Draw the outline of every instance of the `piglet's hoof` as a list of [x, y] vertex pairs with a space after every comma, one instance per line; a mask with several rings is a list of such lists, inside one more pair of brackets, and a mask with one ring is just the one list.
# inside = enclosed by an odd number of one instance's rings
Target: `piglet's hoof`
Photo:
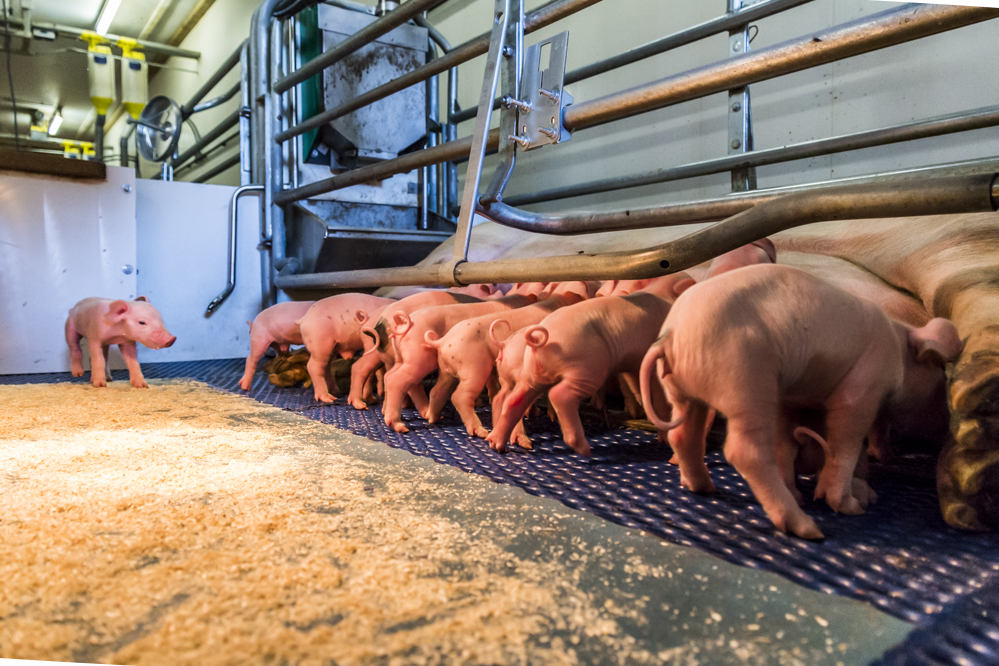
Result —
[[315, 396], [315, 400], [330, 404], [335, 403], [336, 399], [335, 397], [328, 393], [323, 394], [319, 394]]
[[409, 429], [401, 422], [396, 423], [391, 426], [395, 432], [402, 434], [408, 433]]
[[501, 442], [497, 436], [495, 436], [495, 433], [491, 433], [486, 437], [486, 441], [490, 444], [490, 448], [498, 452], [502, 453], [506, 452], [507, 448], [505, 442]]
[[852, 494], [859, 502], [862, 508], [865, 509], [869, 506], [867, 505], [876, 503], [878, 498], [875, 492], [864, 479], [854, 478], [852, 481]]
[[130, 380], [131, 386], [135, 388], [148, 388], [148, 384], [143, 380]]
[[98, 388], [106, 387], [107, 384], [105, 380], [100, 378], [96, 379], [92, 379], [91, 383], [93, 387]]
[[367, 410], [368, 408], [367, 404], [363, 400], [355, 399], [349, 402], [353, 408], [357, 410]]
[[809, 540], [819, 540], [824, 539], [824, 535], [817, 526], [812, 518], [801, 512], [799, 516], [791, 516], [787, 522], [787, 531], [801, 538]]
[[681, 486], [692, 492], [699, 494], [712, 494], [716, 493], [716, 489], [712, 481], [709, 477], [701, 478], [692, 478], [685, 475], [681, 472]]
[[82, 377], [84, 374], [84, 367], [80, 366], [73, 365], [71, 369], [71, 373], [73, 377]]
[[513, 439], [514, 443], [523, 448], [527, 450], [533, 450], [533, 444], [529, 437], [525, 435], [514, 435]]

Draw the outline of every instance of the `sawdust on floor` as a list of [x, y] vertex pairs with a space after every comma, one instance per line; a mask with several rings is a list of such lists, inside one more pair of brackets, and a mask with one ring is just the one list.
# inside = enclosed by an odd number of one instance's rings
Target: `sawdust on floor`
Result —
[[564, 564], [549, 560], [513, 562], [501, 544], [425, 507], [428, 492], [452, 510], [475, 511], [438, 486], [412, 478], [385, 477], [371, 464], [303, 443], [310, 433], [329, 435], [329, 428], [300, 418], [290, 433], [267, 418], [270, 408], [190, 382], [161, 382], [142, 392], [117, 383], [106, 389], [69, 385], [0, 386], [0, 497], [0, 656], [135, 664], [218, 663], [572, 663], [579, 660], [571, 644], [554, 633], [622, 640], [613, 612], [590, 605]]

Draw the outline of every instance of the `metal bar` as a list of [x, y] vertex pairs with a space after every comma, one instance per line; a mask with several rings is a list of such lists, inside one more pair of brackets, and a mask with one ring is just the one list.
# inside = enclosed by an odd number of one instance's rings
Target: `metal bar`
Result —
[[[729, 31], [734, 27], [780, 13], [815, 0], [772, 0], [768, 2], [758, 3], [747, 9], [743, 9], [733, 16], [727, 14], [603, 60], [566, 73], [564, 81], [566, 86], [666, 52], [711, 36]], [[454, 121], [459, 123], [474, 117], [476, 109], [470, 108], [457, 113]], [[494, 110], [499, 105], [498, 99], [494, 103]]]
[[999, 126], [999, 105], [893, 126], [730, 156], [674, 167], [658, 169], [647, 173], [606, 179], [556, 188], [536, 193], [512, 196], [505, 199], [506, 204], [516, 206], [618, 190], [725, 172], [740, 168], [755, 167], [867, 148], [989, 127]]
[[104, 162], [104, 146], [105, 130], [106, 116], [103, 114], [98, 114], [95, 123], [95, 138], [94, 143], [95, 159], [100, 162]]
[[[474, 216], [476, 211], [483, 165], [490, 129], [492, 109], [488, 102], [495, 96], [502, 66], [503, 53], [510, 19], [510, 3], [523, 0], [494, 0], [493, 26], [487, 60], [481, 89], [479, 110], [474, 127], [460, 211], [452, 256], [452, 263], [466, 261], [468, 252]], [[513, 17], [515, 21], [520, 19], [520, 15]]]
[[[750, 86], [742, 86], [728, 91], [728, 155], [748, 153], [754, 149], [753, 143]], [[750, 52], [750, 39], [748, 23], [741, 23], [729, 29], [728, 56]], [[733, 192], [753, 190], [757, 187], [756, 173], [754, 168], [739, 167], [731, 171], [731, 188]], [[729, 13], [734, 16], [739, 14], [743, 6], [744, 0], [728, 0]]]
[[450, 43], [438, 29], [434, 26], [422, 15], [418, 15], [413, 17], [414, 22], [419, 26], [427, 29], [429, 37], [432, 41], [438, 45], [445, 54], [451, 51], [452, 47]]
[[[127, 37], [111, 34], [107, 34], [102, 37], [110, 42], [115, 43], [123, 39], [134, 40], [139, 48], [148, 53], [164, 55], [174, 57], [180, 57], [198, 60], [202, 57], [200, 52], [180, 48], [157, 42], [137, 38]], [[93, 32], [93, 29], [82, 29], [70, 25], [31, 21], [31, 29], [53, 31], [62, 36], [74, 38], [80, 38], [85, 32]], [[19, 26], [24, 30], [24, 22], [12, 15], [9, 19], [10, 27]]]
[[187, 102], [182, 108], [182, 113], [185, 118], [194, 112], [195, 107], [222, 80], [240, 61], [240, 55], [242, 49], [248, 40], [244, 40]]
[[[999, 16], [999, 10], [973, 7], [907, 4], [898, 9], [870, 16], [858, 21], [674, 76], [658, 82], [592, 101], [573, 104], [564, 110], [564, 124], [571, 129], [582, 129], [698, 97], [728, 90], [733, 87], [823, 64], [838, 59], [882, 48]], [[421, 151], [351, 172], [279, 194], [275, 201], [288, 203], [370, 180], [381, 179], [443, 160], [461, 159], [463, 151], [470, 147], [470, 138], [435, 146], [433, 152]], [[366, 170], [366, 179], [357, 179], [357, 174]]]
[[232, 112], [215, 127], [207, 133], [199, 140], [175, 159], [171, 160], [171, 164], [176, 168], [199, 153], [204, 148], [220, 137], [228, 130], [238, 125], [239, 121], [240, 111], [237, 109]]
[[240, 154], [234, 154], [211, 169], [191, 180], [190, 182], [199, 183], [203, 183], [219, 175], [234, 166], [240, 164]]
[[588, 128], [754, 83], [998, 17], [999, 9], [910, 3], [897, 8], [720, 62], [684, 72], [658, 81], [567, 107], [564, 113], [564, 126], [570, 130]]
[[690, 202], [665, 204], [648, 208], [606, 212], [537, 213], [502, 205], [494, 205], [479, 213], [498, 223], [534, 233], [557, 235], [573, 235], [649, 228], [719, 221], [754, 206], [784, 195], [803, 192], [816, 192], [830, 188], [904, 181], [917, 178], [939, 178], [974, 175], [999, 170], [999, 157], [915, 168], [886, 173], [866, 175], [799, 185], [777, 187]]
[[276, 81], [273, 86], [275, 92], [281, 93], [321, 72], [325, 69], [408, 21], [424, 11], [432, 9], [445, 0], [408, 0], [397, 8], [371, 23], [332, 48], [313, 59], [298, 69]]
[[462, 263], [455, 267], [453, 276], [447, 274], [447, 265], [365, 270], [278, 277], [278, 286], [283, 289], [310, 288], [333, 289], [404, 285], [446, 285], [486, 283], [649, 278], [684, 270], [758, 239], [795, 227], [822, 221], [994, 211], [999, 190], [996, 186], [997, 173], [982, 175], [850, 185], [788, 195], [764, 203], [674, 241], [637, 251]]
[[[508, 22], [500, 67], [501, 82], [500, 87], [501, 96], [519, 100], [521, 93], [522, 64], [525, 56], [523, 30], [524, 0], [509, 0], [507, 10], [511, 16]], [[515, 168], [518, 144], [512, 138], [519, 135], [517, 106], [501, 109], [499, 128], [500, 133], [499, 158], [491, 179], [481, 197], [487, 202], [499, 201]]]
[[240, 54], [240, 88], [239, 151], [241, 160], [240, 165], [240, 185], [248, 185], [250, 178], [250, 113], [249, 90], [249, 54], [245, 41]]
[[[119, 166], [128, 167], [130, 161], [128, 147], [128, 141], [129, 139], [135, 131], [135, 124], [127, 124], [124, 130], [121, 132], [119, 142]], [[136, 162], [138, 162], [139, 157], [137, 152], [136, 158]]]
[[[237, 229], [238, 222], [237, 209], [239, 198], [245, 193], [262, 193], [263, 187], [258, 185], [239, 186], [234, 192], [230, 200], [229, 213], [228, 272], [227, 283], [223, 291], [210, 302], [205, 311], [205, 317], [210, 317], [233, 291], [236, 283]], [[238, 155], [235, 162], [238, 163]]]
[[197, 105], [192, 109], [192, 113], [198, 113], [218, 106], [232, 99], [236, 94], [240, 92], [241, 86], [241, 82], [237, 82], [231, 89], [221, 95], [210, 100]]
[[[406, 154], [396, 158], [348, 171], [342, 174], [293, 189], [276, 192], [274, 196], [274, 202], [279, 205], [284, 205], [300, 200], [359, 184], [382, 180], [398, 173], [405, 173], [425, 166], [468, 156], [472, 146], [471, 136], [458, 140], [445, 143], [428, 149]], [[496, 129], [489, 133], [486, 150], [494, 150], [498, 145], [499, 133]]]
[[[338, 118], [418, 83], [487, 52], [490, 37], [486, 34], [455, 48], [443, 56], [396, 79], [359, 95], [350, 101], [319, 114], [273, 137], [279, 143], [324, 125]], [[542, 28], [596, 3], [601, 0], [556, 0], [530, 14], [525, 18], [525, 34]]]

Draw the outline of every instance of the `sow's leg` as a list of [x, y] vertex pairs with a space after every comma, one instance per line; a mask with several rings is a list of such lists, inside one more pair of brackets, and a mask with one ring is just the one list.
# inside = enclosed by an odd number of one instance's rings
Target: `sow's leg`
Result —
[[966, 529], [999, 529], [999, 270], [993, 281], [964, 290], [954, 298], [952, 317], [966, 346], [953, 372], [949, 395], [952, 437], [945, 446], [938, 463], [937, 472], [938, 494], [944, 519], [951, 525]]

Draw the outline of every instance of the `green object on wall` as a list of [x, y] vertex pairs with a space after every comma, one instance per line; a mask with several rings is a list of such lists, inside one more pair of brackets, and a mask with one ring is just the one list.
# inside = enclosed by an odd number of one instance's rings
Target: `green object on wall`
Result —
[[[298, 16], [299, 24], [299, 54], [303, 64], [317, 57], [322, 51], [322, 35], [318, 25], [318, 7], [314, 6], [300, 12]], [[301, 117], [303, 121], [311, 118], [323, 110], [322, 80], [320, 74], [316, 74], [301, 84]], [[303, 156], [308, 159], [314, 145], [319, 130], [311, 130], [302, 136]]]

